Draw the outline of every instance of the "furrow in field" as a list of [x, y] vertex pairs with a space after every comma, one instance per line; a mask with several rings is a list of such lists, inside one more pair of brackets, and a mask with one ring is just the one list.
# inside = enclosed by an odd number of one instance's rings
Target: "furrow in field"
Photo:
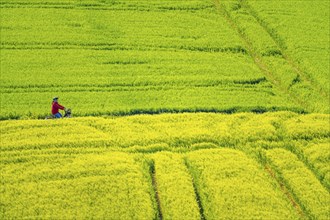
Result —
[[200, 215], [200, 219], [202, 220], [206, 220], [204, 212], [204, 209], [202, 205], [200, 194], [198, 191], [196, 183], [196, 179], [195, 181], [193, 174], [192, 176], [189, 166], [187, 162], [187, 158], [185, 157], [183, 158], [185, 166], [187, 169], [187, 171], [191, 177], [191, 181], [193, 188], [194, 193], [196, 201], [197, 204], [199, 209]]
[[329, 161], [328, 161], [330, 157], [330, 148], [329, 144], [325, 141], [324, 143], [315, 144], [315, 143], [300, 145], [299, 147], [302, 152], [304, 156], [304, 160], [301, 160], [308, 164], [307, 165], [315, 174], [320, 181], [330, 193], [330, 170]]
[[[83, 43], [78, 44], [73, 42], [65, 42], [45, 43], [41, 43], [35, 42], [31, 43], [13, 42], [1, 42], [1, 46], [0, 46], [2, 50], [78, 50], [113, 51], [180, 51], [201, 52], [216, 53], [241, 54], [245, 55], [247, 52], [245, 48], [239, 46], [235, 47], [222, 47], [216, 46], [208, 47], [189, 45], [190, 46], [180, 45], [176, 46], [166, 45], [142, 45], [138, 47], [135, 45], [125, 45], [113, 43], [106, 44], [106, 43], [93, 44]], [[107, 64], [112, 64], [110, 63], [104, 63]]]
[[34, 8], [51, 9], [55, 8], [60, 9], [65, 9], [88, 10], [101, 10], [124, 11], [187, 11], [195, 11], [204, 10], [212, 8], [212, 5], [207, 2], [203, 1], [189, 1], [185, 2], [179, 1], [128, 1], [123, 0], [119, 1], [113, 1], [109, 2], [101, 1], [92, 1], [86, 2], [68, 1], [58, 2], [48, 1], [44, 2], [40, 1], [25, 2], [19, 1], [1, 1], [0, 8]]
[[258, 91], [263, 89], [271, 94], [271, 86], [265, 82], [265, 78], [260, 78], [243, 80], [215, 80], [213, 81], [205, 79], [205, 80], [198, 79], [190, 81], [183, 81], [179, 80], [174, 76], [172, 80], [170, 79], [164, 79], [164, 82], [150, 80], [150, 81], [126, 83], [116, 83], [112, 82], [108, 84], [97, 84], [97, 82], [90, 84], [66, 84], [62, 85], [58, 84], [52, 84], [20, 85], [4, 86], [0, 89], [1, 93], [22, 93], [45, 92], [49, 93], [52, 92], [89, 92], [87, 91], [94, 92], [126, 91], [135, 91], [158, 90], [172, 90], [170, 89], [181, 90], [187, 88], [188, 86], [201, 87], [220, 87], [224, 90], [240, 90], [245, 89]]
[[[4, 94], [3, 98], [10, 96], [14, 97], [17, 96], [30, 94], [43, 93], [47, 95], [53, 93], [80, 93], [85, 94], [89, 92], [98, 93], [113, 93], [142, 92], [152, 92], [175, 91], [186, 91], [188, 86], [183, 83], [176, 85], [173, 83], [165, 84], [153, 85], [147, 82], [148, 85], [144, 86], [111, 86], [113, 85], [105, 86], [86, 86], [78, 87], [70, 86], [59, 89], [58, 86], [51, 86], [42, 88], [34, 87], [26, 88], [22, 89], [16, 88], [14, 92], [9, 91], [13, 88], [0, 89], [1, 93], [8, 95], [6, 97]], [[200, 88], [200, 91], [213, 88], [222, 93], [222, 97], [227, 93], [242, 93], [243, 90], [249, 93], [254, 93], [252, 92], [263, 94], [269, 96], [274, 96], [274, 93], [269, 89], [267, 85], [265, 87], [261, 86], [253, 86], [257, 84], [254, 80], [249, 82], [244, 82], [239, 84], [220, 82], [211, 82], [208, 84], [210, 82], [196, 82], [193, 86], [196, 88]]]
[[[265, 154], [262, 150], [258, 149], [258, 150], [242, 148], [241, 150], [244, 152], [253, 159], [257, 161], [263, 169], [273, 180], [277, 185], [282, 192], [300, 217], [302, 219], [307, 219], [307, 216], [309, 216], [309, 212], [308, 214], [305, 209], [302, 208], [294, 194], [289, 190], [289, 186], [284, 182], [282, 177], [274, 170], [269, 162], [266, 158]], [[252, 155], [251, 153], [252, 150]]]
[[[278, 134], [285, 136], [287, 135], [291, 139], [296, 139], [305, 140], [305, 142], [301, 141], [293, 142], [287, 142], [284, 144], [284, 148], [296, 155], [315, 176], [319, 180], [323, 186], [329, 190], [329, 186], [330, 182], [326, 174], [327, 170], [330, 168], [326, 166], [327, 160], [330, 156], [328, 152], [330, 146], [327, 146], [327, 142], [329, 137], [327, 134], [321, 134], [307, 135], [308, 131], [313, 128], [314, 131], [322, 129], [322, 125], [317, 122], [317, 117], [306, 115], [309, 119], [303, 122], [298, 119], [292, 119], [273, 122], [273, 124], [276, 129]], [[312, 136], [319, 138], [319, 141], [314, 142]], [[329, 119], [322, 119], [329, 122]], [[281, 140], [285, 141], [282, 137]], [[310, 140], [313, 143], [309, 143]]]
[[[328, 144], [323, 143], [323, 141], [319, 141], [321, 142], [317, 144], [309, 144], [312, 145], [308, 147], [307, 148], [306, 143], [296, 143], [288, 144], [287, 149], [292, 153], [296, 155], [300, 162], [302, 162], [308, 168], [311, 173], [313, 173], [314, 177], [317, 178], [320, 183], [330, 192], [330, 183], [329, 178], [326, 174], [327, 170], [329, 170], [329, 167], [327, 165], [328, 162], [326, 158], [330, 158], [328, 152], [329, 148]], [[314, 149], [312, 148], [321, 148], [319, 149]]]

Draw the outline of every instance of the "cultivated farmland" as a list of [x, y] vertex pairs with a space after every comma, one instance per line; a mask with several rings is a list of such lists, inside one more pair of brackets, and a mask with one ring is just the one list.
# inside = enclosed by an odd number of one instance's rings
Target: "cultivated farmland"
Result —
[[[281, 112], [258, 115], [249, 113], [228, 115], [209, 113], [195, 113], [136, 116], [113, 118], [80, 118], [61, 120], [39, 120], [5, 121], [1, 122], [1, 190], [2, 218], [40, 217], [55, 218], [62, 216], [83, 218], [144, 219], [162, 218], [167, 219], [221, 219], [236, 218], [240, 219], [253, 218], [278, 219], [288, 218], [292, 219], [309, 218], [326, 219], [329, 214], [329, 183], [328, 174], [329, 150], [317, 155], [306, 149], [312, 149], [319, 145], [328, 145], [330, 136], [329, 116], [321, 114], [299, 115], [294, 113]], [[56, 132], [46, 132], [56, 128]]]
[[[329, 35], [329, 1], [285, 0], [133, 0], [0, 0], [1, 38], [0, 121], [0, 219], [203, 219], [330, 219], [330, 156]], [[60, 103], [72, 109], [74, 118], [57, 120], [44, 120], [50, 113], [51, 99], [55, 96], [60, 96]]]
[[[77, 116], [94, 115], [125, 115], [135, 113], [184, 112], [204, 111], [215, 112], [226, 112], [290, 110], [296, 112], [329, 112], [329, 89], [327, 81], [329, 67], [326, 63], [329, 57], [329, 41], [327, 41], [329, 21], [321, 18], [330, 15], [328, 11], [311, 15], [319, 25], [316, 33], [308, 27], [314, 26], [314, 19], [302, 30], [312, 34], [301, 39], [299, 35], [286, 34], [286, 29], [291, 23], [282, 25], [279, 33], [273, 33], [273, 19], [281, 19], [280, 15], [258, 14], [266, 6], [255, 1], [172, 1], [32, 1], [26, 2], [1, 0], [1, 108], [0, 115], [1, 119], [16, 118], [42, 118], [49, 113], [49, 98], [58, 95], [66, 105], [71, 107]], [[293, 19], [282, 19], [287, 22], [293, 22], [311, 8], [325, 10], [327, 2], [321, 1], [322, 5], [316, 6], [311, 2], [297, 2], [303, 12], [289, 11]], [[319, 48], [304, 42], [319, 35]], [[282, 11], [278, 7], [288, 8], [288, 4], [282, 3], [271, 8], [276, 12]], [[302, 47], [300, 43], [316, 52], [295, 51]], [[318, 62], [310, 60], [312, 55]], [[307, 61], [313, 64], [304, 65]]]

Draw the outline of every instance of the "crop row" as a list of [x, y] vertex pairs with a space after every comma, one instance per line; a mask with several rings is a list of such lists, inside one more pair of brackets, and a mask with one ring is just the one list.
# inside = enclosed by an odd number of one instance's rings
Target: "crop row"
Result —
[[[61, 120], [15, 120], [1, 121], [1, 153], [18, 153], [14, 150], [22, 149], [21, 153], [24, 154], [24, 150], [43, 149], [58, 150], [69, 146], [73, 151], [82, 147], [91, 147], [120, 150], [127, 150], [131, 152], [150, 152], [162, 150], [187, 151], [204, 147], [209, 148], [210, 145], [231, 147], [236, 148], [242, 146], [261, 147], [265, 149], [279, 147], [294, 151], [295, 148], [300, 149], [308, 143], [326, 143], [330, 136], [329, 125], [329, 116], [321, 114], [300, 115], [288, 112], [259, 114], [245, 113], [228, 115], [224, 114], [205, 113], [191, 114], [187, 113], [181, 114], [139, 115], [134, 116], [109, 118], [93, 117], [76, 118]], [[302, 150], [296, 152], [304, 154]], [[208, 143], [205, 147], [202, 143]]]
[[152, 156], [154, 163], [154, 173], [155, 183], [159, 199], [159, 207], [162, 214], [163, 219], [200, 219], [201, 216], [199, 207], [197, 203], [191, 176], [190, 176], [187, 168], [181, 156], [177, 154], [168, 153], [157, 153]]
[[252, 160], [242, 153], [236, 150], [220, 149], [222, 150], [203, 150], [192, 153], [187, 159], [188, 166], [192, 171], [200, 196], [206, 219], [252, 219], [261, 217], [267, 219], [297, 219], [297, 214], [279, 188], [259, 166], [256, 162]]
[[116, 0], [115, 2], [111, 1], [84, 0], [77, 1], [65, 0], [57, 1], [51, 0], [43, 1], [37, 0], [33, 0], [28, 2], [24, 2], [20, 0], [15, 0], [11, 1], [5, 0], [1, 0], [1, 7], [4, 8], [53, 8], [74, 9], [97, 10], [127, 10], [150, 11], [179, 10], [191, 10], [193, 11], [207, 9], [212, 7], [211, 2], [199, 0], [181, 1], [176, 0], [156, 1], [138, 1]]
[[[151, 12], [153, 11], [130, 11], [127, 17], [128, 12], [122, 11], [90, 10], [78, 10], [72, 9], [72, 13], [67, 13], [68, 9], [8, 8], [2, 11], [2, 25], [5, 30], [1, 33], [2, 39], [2, 47], [18, 44], [18, 48], [24, 48], [24, 45], [35, 44], [41, 44], [65, 45], [100, 45], [102, 50], [102, 45], [109, 45], [118, 44], [127, 47], [141, 48], [145, 47], [172, 48], [178, 48], [183, 47], [190, 48], [235, 48], [240, 45], [240, 40], [225, 22], [223, 18], [212, 10], [199, 12], [179, 11]], [[103, 19], [106, 17], [110, 19]]]
[[34, 87], [64, 87], [73, 85], [96, 86], [107, 86], [126, 85], [133, 86], [137, 85], [145, 86], [164, 83], [163, 85], [170, 84], [175, 85], [180, 84], [187, 85], [191, 83], [192, 86], [204, 83], [211, 84], [211, 80], [218, 82], [250, 82], [265, 78], [249, 58], [243, 55], [226, 53], [204, 53], [181, 51], [139, 51], [135, 50], [129, 51], [58, 50], [3, 50], [1, 58], [1, 66], [2, 70], [1, 87], [11, 89], [15, 93], [14, 89], [22, 87], [31, 89]]
[[312, 164], [318, 169], [322, 180], [326, 183], [328, 183], [328, 188], [330, 188], [330, 184], [329, 186], [330, 180], [330, 168], [327, 163], [328, 163], [328, 158], [330, 158], [329, 146], [327, 143], [323, 143], [323, 144], [316, 145], [318, 144], [313, 144], [305, 149], [304, 153]]
[[198, 87], [192, 88], [188, 87], [167, 89], [163, 90], [146, 90], [107, 91], [91, 92], [87, 91], [79, 92], [72, 91], [68, 92], [46, 92], [42, 93], [38, 92], [20, 93], [2, 93], [1, 96], [2, 103], [0, 112], [1, 114], [1, 119], [26, 118], [45, 118], [45, 116], [50, 115], [52, 97], [56, 96], [60, 96], [60, 103], [66, 107], [71, 108], [75, 117], [82, 116], [119, 115], [131, 115], [140, 113], [150, 113], [152, 114], [166, 112], [225, 112], [232, 113], [246, 111], [263, 112], [281, 110], [290, 110], [298, 112], [306, 112], [302, 108], [291, 103], [287, 99], [274, 95], [271, 89], [238, 88], [217, 87]]

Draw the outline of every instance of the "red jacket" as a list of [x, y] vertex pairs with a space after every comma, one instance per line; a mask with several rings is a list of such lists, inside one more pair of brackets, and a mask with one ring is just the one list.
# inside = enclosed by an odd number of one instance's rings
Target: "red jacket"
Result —
[[64, 110], [64, 107], [61, 105], [57, 103], [59, 102], [53, 102], [52, 105], [52, 113], [53, 115], [58, 113], [59, 111], [59, 109]]

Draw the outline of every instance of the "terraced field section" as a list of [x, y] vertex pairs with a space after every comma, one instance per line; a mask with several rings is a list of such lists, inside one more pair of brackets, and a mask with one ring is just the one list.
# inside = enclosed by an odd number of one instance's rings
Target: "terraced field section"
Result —
[[[329, 113], [329, 62], [329, 30], [328, 12], [329, 1], [319, 1], [320, 5], [310, 1], [260, 1], [216, 1], [200, 0], [188, 1], [168, 0], [164, 1], [94, 0], [69, 1], [35, 0], [29, 1], [1, 0], [1, 76], [0, 81], [1, 101], [0, 118], [43, 118], [49, 114], [51, 98], [56, 95], [64, 105], [71, 108], [76, 116], [95, 115], [122, 115], [142, 113], [179, 112], [238, 112], [247, 111], [260, 112], [280, 110], [288, 110], [296, 112], [318, 112]], [[300, 34], [296, 29], [307, 34]]]
[[300, 115], [295, 113], [279, 112], [259, 115], [250, 113], [226, 115], [210, 113], [196, 113], [131, 116], [112, 118], [89, 117], [60, 120], [35, 120], [1, 121], [1, 159], [0, 163], [1, 173], [1, 210], [0, 215], [1, 219], [42, 218], [96, 218], [119, 219], [315, 219], [327, 219], [330, 213], [329, 204], [329, 140], [330, 136], [329, 115], [321, 114]]

